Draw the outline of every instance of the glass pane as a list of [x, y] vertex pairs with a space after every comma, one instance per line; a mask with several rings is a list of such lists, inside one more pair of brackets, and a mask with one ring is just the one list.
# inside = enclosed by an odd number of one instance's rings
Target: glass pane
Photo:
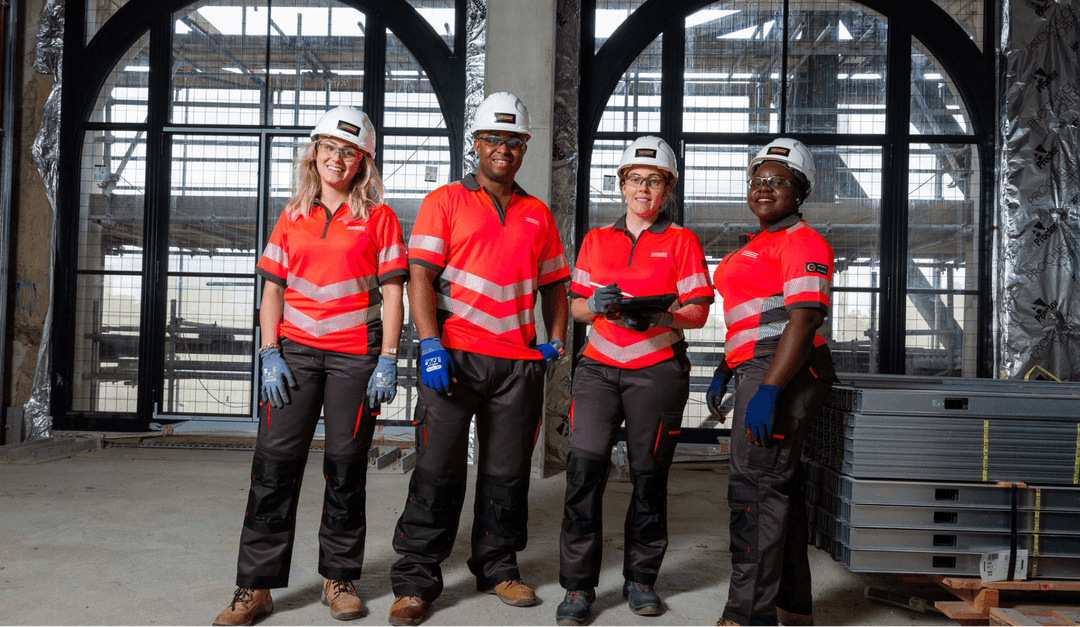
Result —
[[932, 55], [923, 46], [918, 40], [913, 39], [912, 56], [910, 130], [912, 135], [954, 134], [972, 134], [972, 129], [967, 111], [953, 81]]
[[934, 2], [948, 13], [964, 30], [981, 50], [983, 49], [984, 2], [968, 0], [934, 0]]
[[149, 32], [134, 44], [121, 58], [106, 79], [89, 117], [90, 122], [121, 123], [145, 123], [148, 109], [149, 47]]
[[364, 71], [365, 15], [356, 9], [337, 2], [322, 0], [286, 0], [272, 4], [270, 27], [270, 77], [272, 100], [271, 111], [272, 125], [313, 127], [321, 114], [329, 109], [342, 104], [362, 107]]
[[609, 99], [599, 125], [599, 131], [651, 133], [655, 134], [659, 132], [661, 86], [661, 37], [657, 37], [652, 43], [648, 45], [623, 75]]
[[788, 29], [789, 43], [787, 132], [883, 134], [885, 130], [886, 75], [887, 63], [887, 24], [885, 17], [853, 2], [809, 0], [791, 0]]
[[200, 0], [175, 13], [172, 49], [172, 64], [175, 69], [171, 77], [171, 122], [179, 124], [255, 125], [263, 123], [263, 103], [266, 92], [267, 61], [266, 53], [269, 13], [266, 0], [232, 0], [226, 4], [219, 0]]
[[86, 134], [81, 158], [80, 213], [78, 224], [78, 269], [94, 271], [121, 271], [138, 273], [142, 271], [143, 229], [145, 209], [145, 133], [141, 131], [93, 131]]
[[631, 141], [609, 140], [599, 140], [594, 143], [590, 168], [588, 229], [611, 224], [626, 212], [626, 204], [618, 185], [617, 168], [623, 151]]
[[409, 4], [430, 24], [435, 31], [444, 41], [450, 49], [454, 50], [454, 39], [456, 27], [455, 0], [408, 0]]
[[[843, 373], [878, 373], [880, 338], [880, 294], [876, 292], [843, 290], [834, 287], [830, 314], [821, 329], [822, 334], [828, 342], [831, 350], [836, 370]], [[877, 273], [876, 266], [873, 273]]]
[[975, 350], [976, 338], [979, 238], [977, 227], [980, 210], [980, 167], [976, 145], [913, 144], [909, 161], [909, 174], [906, 345], [906, 373], [916, 375], [945, 376], [975, 376]]
[[76, 299], [72, 409], [76, 411], [130, 413], [135, 412], [138, 393], [139, 361], [139, 345], [142, 278], [140, 274], [118, 274], [106, 275], [88, 273], [78, 275]]
[[446, 128], [445, 120], [431, 84], [426, 75], [413, 55], [398, 38], [388, 31], [387, 35], [384, 126], [388, 128]]
[[293, 170], [294, 162], [299, 152], [307, 146], [310, 141], [308, 137], [278, 137], [271, 139], [271, 169], [269, 185], [270, 193], [270, 200], [264, 230], [264, 240], [259, 243], [258, 254], [260, 255], [276, 223], [289, 200], [295, 194], [297, 186], [293, 180]]
[[94, 36], [106, 22], [130, 0], [99, 0], [86, 2], [86, 43], [89, 43]]
[[437, 136], [385, 136], [384, 141], [382, 174], [387, 193], [386, 204], [394, 210], [406, 235], [411, 232], [412, 225], [423, 198], [437, 187], [449, 182], [451, 157], [448, 138]]
[[597, 0], [595, 15], [595, 48], [597, 52], [617, 28], [628, 18], [631, 13], [644, 4], [645, 0]]
[[741, 3], [719, 2], [686, 17], [683, 131], [691, 132], [776, 132], [778, 128], [778, 113], [780, 104], [781, 36], [780, 22], [784, 2], [775, 0], [756, 3], [747, 7]]
[[252, 273], [256, 259], [256, 219], [258, 203], [258, 141], [257, 137], [177, 135], [172, 138], [171, 193], [168, 234], [169, 262], [167, 317], [162, 413], [251, 416], [252, 408], [255, 279]]

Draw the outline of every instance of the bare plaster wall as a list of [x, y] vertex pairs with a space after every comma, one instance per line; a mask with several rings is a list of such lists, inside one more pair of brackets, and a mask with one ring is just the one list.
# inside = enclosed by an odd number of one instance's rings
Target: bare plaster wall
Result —
[[52, 215], [46, 194], [31, 153], [31, 148], [41, 122], [42, 110], [53, 84], [53, 76], [38, 74], [34, 69], [36, 35], [45, 0], [22, 0], [19, 4], [19, 46], [22, 63], [14, 82], [20, 90], [16, 95], [16, 102], [20, 103], [15, 112], [14, 159], [10, 264], [8, 313], [8, 352], [5, 370], [4, 396], [7, 406], [20, 406], [29, 399], [44, 323], [50, 300], [50, 260], [49, 246]]

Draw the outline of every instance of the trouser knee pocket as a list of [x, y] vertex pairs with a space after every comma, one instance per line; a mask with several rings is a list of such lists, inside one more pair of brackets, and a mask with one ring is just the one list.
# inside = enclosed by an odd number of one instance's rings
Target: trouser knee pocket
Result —
[[417, 467], [413, 469], [407, 502], [395, 529], [394, 546], [412, 552], [428, 555], [435, 555], [450, 552], [458, 525], [465, 489], [464, 476], [439, 476]]
[[562, 530], [573, 535], [583, 535], [600, 532], [602, 524], [602, 501], [608, 475], [610, 461], [600, 456], [571, 449], [567, 454], [566, 469], [566, 488], [562, 526]]
[[288, 531], [294, 526], [293, 517], [305, 462], [297, 459], [274, 459], [258, 448], [253, 456], [252, 481], [245, 515], [244, 526], [260, 533], [278, 533]]
[[513, 477], [490, 475], [480, 475], [477, 481], [476, 542], [491, 547], [518, 551], [523, 550], [527, 543], [528, 497], [529, 477]]
[[650, 542], [667, 536], [666, 506], [667, 502], [667, 468], [645, 472], [631, 472], [631, 479], [633, 486], [633, 495], [629, 512], [625, 524], [625, 536], [644, 542]]
[[358, 461], [354, 459], [335, 459], [330, 456], [325, 456], [323, 466], [326, 483], [322, 523], [328, 530], [345, 532], [354, 530], [364, 526], [365, 521], [366, 491], [366, 461], [362, 458]]
[[730, 548], [733, 564], [747, 564], [758, 563], [758, 551], [759, 513], [756, 488], [729, 484], [728, 491], [728, 499], [731, 511], [730, 516]]

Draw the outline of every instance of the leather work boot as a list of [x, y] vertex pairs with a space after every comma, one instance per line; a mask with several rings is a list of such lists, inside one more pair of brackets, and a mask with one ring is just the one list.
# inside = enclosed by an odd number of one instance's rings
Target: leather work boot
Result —
[[716, 624], [717, 627], [739, 627], [740, 624], [728, 619], [721, 617]]
[[321, 597], [321, 603], [330, 607], [332, 618], [343, 621], [356, 619], [364, 615], [364, 608], [352, 582], [344, 580], [328, 580], [324, 576]]
[[389, 623], [396, 626], [417, 625], [424, 619], [428, 603], [417, 597], [407, 596], [397, 596], [393, 604], [389, 616]]
[[777, 616], [779, 625], [801, 627], [810, 627], [814, 625], [812, 614], [799, 614], [787, 611], [777, 607]]
[[252, 589], [239, 587], [235, 590], [232, 602], [218, 615], [213, 624], [219, 626], [228, 626], [232, 627], [246, 625], [251, 625], [254, 620], [269, 614], [273, 611], [273, 602], [269, 589]]
[[588, 624], [590, 607], [595, 600], [595, 592], [592, 588], [587, 590], [567, 591], [564, 599], [558, 606], [556, 612], [556, 622], [558, 626], [570, 627]]
[[503, 582], [490, 589], [483, 592], [496, 595], [506, 604], [517, 607], [531, 606], [537, 604], [537, 599], [533, 590], [525, 584], [519, 579], [514, 579]]
[[634, 613], [638, 615], [647, 616], [659, 615], [663, 613], [664, 607], [660, 598], [651, 585], [643, 584], [630, 581], [626, 581], [623, 587], [623, 596], [628, 599], [629, 609]]

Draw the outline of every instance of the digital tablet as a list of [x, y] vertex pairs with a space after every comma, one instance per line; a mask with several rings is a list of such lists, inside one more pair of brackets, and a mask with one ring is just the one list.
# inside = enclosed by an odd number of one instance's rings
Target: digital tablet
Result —
[[662, 294], [657, 295], [623, 298], [613, 304], [609, 309], [609, 313], [616, 313], [624, 309], [658, 308], [665, 311], [673, 304], [677, 297], [677, 294]]

